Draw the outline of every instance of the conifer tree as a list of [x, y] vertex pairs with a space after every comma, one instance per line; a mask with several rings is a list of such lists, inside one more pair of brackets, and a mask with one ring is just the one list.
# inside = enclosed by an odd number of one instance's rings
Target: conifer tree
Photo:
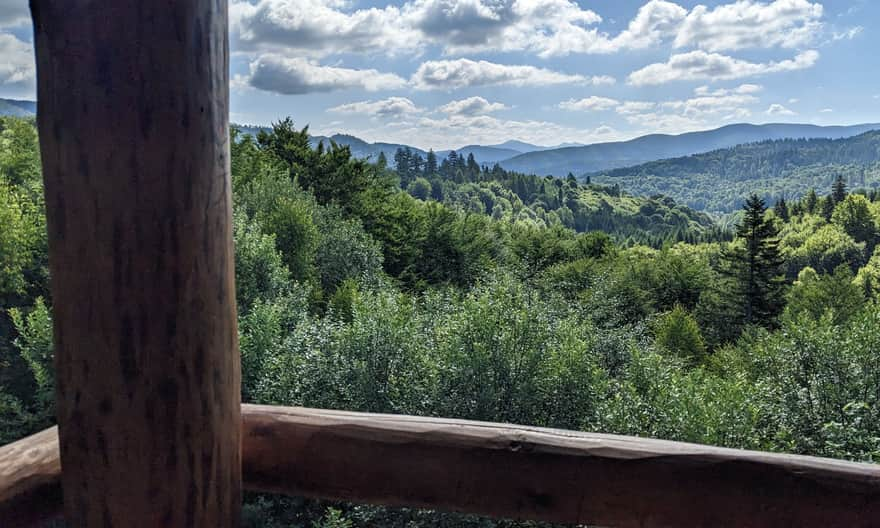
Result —
[[804, 201], [806, 210], [807, 213], [812, 214], [816, 212], [816, 208], [818, 200], [818, 197], [814, 189], [810, 189], [806, 196]]
[[745, 213], [741, 223], [737, 225], [736, 234], [739, 243], [734, 243], [725, 250], [722, 256], [727, 265], [723, 271], [732, 281], [732, 286], [727, 294], [729, 303], [744, 325], [756, 324], [771, 328], [784, 305], [783, 293], [784, 277], [780, 272], [782, 261], [779, 251], [778, 231], [772, 222], [765, 218], [766, 207], [764, 201], [753, 193], [744, 204]]
[[436, 155], [432, 149], [430, 149], [427, 154], [426, 160], [424, 168], [424, 173], [425, 177], [430, 178], [436, 175], [438, 168], [438, 164]]
[[775, 203], [774, 210], [777, 216], [784, 222], [788, 222], [790, 218], [790, 212], [787, 204], [783, 196]]
[[846, 198], [847, 194], [847, 187], [842, 175], [838, 175], [833, 185], [831, 195], [834, 205], [842, 202]]

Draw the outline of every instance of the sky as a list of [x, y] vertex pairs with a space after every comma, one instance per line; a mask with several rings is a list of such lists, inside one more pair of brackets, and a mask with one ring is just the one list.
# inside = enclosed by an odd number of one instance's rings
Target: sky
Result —
[[[679, 133], [739, 122], [792, 122], [822, 124], [853, 124], [880, 121], [880, 0], [724, 0], [720, 1], [612, 0], [412, 0], [401, 2], [359, 0], [230, 0], [231, 120], [235, 123], [265, 125], [288, 116], [315, 134], [348, 133], [369, 141], [401, 142], [423, 148], [446, 149], [471, 144], [493, 144], [513, 139], [544, 145], [614, 141], [651, 133]], [[33, 41], [26, 0], [0, 0], [0, 97], [34, 99]]]

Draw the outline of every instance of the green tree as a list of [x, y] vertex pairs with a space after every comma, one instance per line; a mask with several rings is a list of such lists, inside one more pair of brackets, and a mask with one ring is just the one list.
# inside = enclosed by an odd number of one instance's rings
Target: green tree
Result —
[[723, 271], [732, 281], [732, 288], [728, 293], [732, 298], [732, 304], [739, 307], [743, 324], [758, 324], [764, 326], [774, 326], [776, 317], [784, 307], [783, 298], [784, 277], [780, 272], [782, 261], [779, 251], [778, 232], [773, 222], [767, 219], [765, 215], [766, 209], [764, 201], [753, 193], [744, 204], [744, 215], [736, 230], [737, 242], [729, 245], [723, 253], [723, 258], [727, 264]]
[[774, 211], [777, 216], [784, 222], [788, 222], [790, 218], [790, 213], [788, 205], [783, 197], [779, 199], [776, 203], [774, 207]]
[[864, 195], [853, 194], [845, 197], [841, 202], [837, 203], [832, 216], [832, 222], [840, 226], [857, 242], [866, 243], [867, 251], [872, 252], [877, 242], [878, 230], [871, 209], [871, 204]]
[[655, 328], [655, 342], [662, 350], [667, 351], [693, 365], [701, 363], [706, 358], [706, 346], [696, 320], [681, 305], [676, 305], [673, 310], [661, 317]]
[[835, 205], [840, 203], [844, 201], [847, 196], [847, 186], [845, 181], [842, 175], [838, 175], [832, 187], [832, 191], [831, 196], [832, 200]]
[[428, 180], [422, 177], [419, 177], [415, 179], [408, 185], [407, 190], [412, 196], [421, 200], [427, 200], [431, 195], [432, 186]]
[[831, 274], [819, 275], [811, 267], [803, 268], [788, 294], [788, 302], [785, 312], [785, 317], [795, 320], [805, 314], [815, 320], [827, 315], [831, 317], [835, 324], [842, 324], [851, 318], [862, 309], [865, 303], [865, 299], [862, 288], [853, 281], [853, 276], [849, 266], [841, 265]]

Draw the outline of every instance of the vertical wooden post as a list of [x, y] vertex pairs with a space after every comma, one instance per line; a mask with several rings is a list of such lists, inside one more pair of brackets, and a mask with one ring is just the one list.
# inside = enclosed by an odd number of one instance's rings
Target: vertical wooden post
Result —
[[32, 0], [37, 61], [38, 117], [47, 206], [57, 377], [57, 404], [66, 516], [71, 526], [158, 527], [232, 527], [238, 525], [240, 505], [240, 380], [233, 273], [228, 131], [228, 49], [226, 0]]

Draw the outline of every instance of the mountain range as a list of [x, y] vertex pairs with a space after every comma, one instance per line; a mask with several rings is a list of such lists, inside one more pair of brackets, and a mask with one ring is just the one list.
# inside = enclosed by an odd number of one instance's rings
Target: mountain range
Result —
[[[554, 146], [540, 146], [517, 140], [509, 140], [499, 144], [487, 145], [467, 145], [455, 150], [461, 156], [473, 155], [480, 164], [500, 164], [504, 169], [529, 174], [563, 177], [570, 173], [580, 176], [614, 169], [638, 166], [655, 161], [689, 156], [756, 142], [785, 139], [838, 139], [856, 136], [872, 130], [880, 130], [880, 124], [864, 124], [845, 126], [821, 126], [809, 124], [733, 124], [710, 130], [671, 135], [665, 134], [652, 134], [624, 141], [588, 144], [565, 144]], [[382, 152], [392, 165], [395, 152], [400, 148], [406, 148], [425, 157], [425, 150], [403, 144], [379, 142], [370, 143], [352, 135], [337, 134], [330, 136], [312, 136], [312, 145], [331, 140], [349, 147], [355, 157], [375, 160]], [[36, 112], [36, 102], [0, 99], [0, 115], [29, 116]], [[264, 127], [239, 126], [243, 133], [254, 135]], [[448, 156], [450, 150], [438, 150], [434, 153], [441, 159]]]
[[840, 176], [850, 189], [877, 189], [880, 185], [880, 131], [874, 130], [857, 136], [835, 139], [822, 138], [771, 140], [744, 144], [689, 156], [658, 160], [635, 166], [598, 172], [588, 175], [591, 182], [618, 186], [629, 193], [638, 196], [666, 195], [695, 210], [724, 214], [738, 210], [750, 194], [757, 193], [769, 206], [782, 197], [788, 200], [799, 198], [812, 189], [821, 195], [829, 193], [835, 180]]
[[[625, 141], [573, 146], [544, 147], [517, 141], [510, 141], [495, 145], [467, 145], [455, 151], [460, 155], [472, 154], [481, 165], [498, 163], [505, 169], [522, 173], [563, 177], [570, 173], [578, 175], [638, 165], [658, 160], [692, 155], [754, 142], [783, 139], [837, 139], [855, 136], [873, 130], [880, 129], [880, 124], [865, 124], [846, 126], [823, 126], [808, 124], [734, 124], [711, 130], [672, 135], [652, 134]], [[329, 140], [349, 146], [356, 157], [376, 159], [381, 151], [391, 163], [398, 148], [409, 148], [425, 157], [426, 151], [408, 145], [388, 143], [370, 143], [351, 135], [334, 135], [329, 137], [315, 136], [312, 143]], [[437, 150], [438, 159], [446, 157], [450, 150]]]
[[18, 117], [27, 117], [36, 115], [36, 102], [32, 101], [22, 100], [6, 99], [0, 98], [0, 116], [4, 116], [6, 115]]

